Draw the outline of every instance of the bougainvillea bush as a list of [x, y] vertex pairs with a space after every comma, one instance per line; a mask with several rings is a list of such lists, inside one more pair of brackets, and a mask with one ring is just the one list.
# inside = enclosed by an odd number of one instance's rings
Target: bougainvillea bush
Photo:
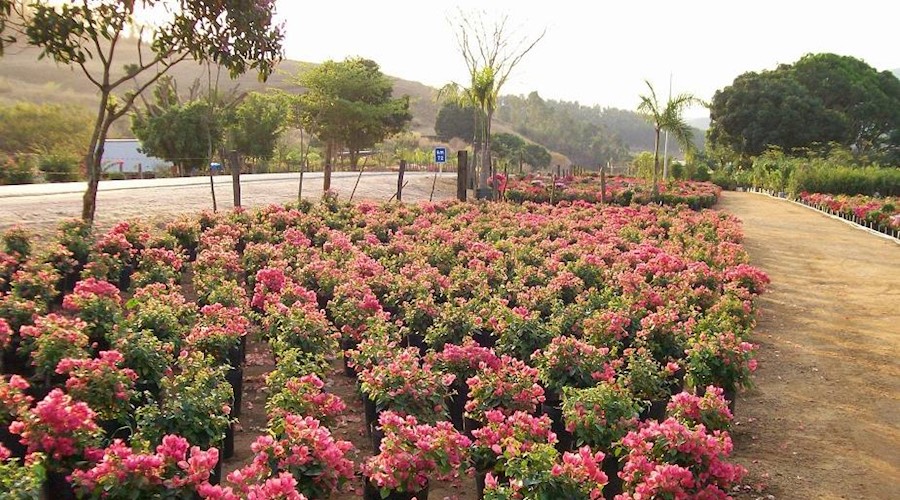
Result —
[[859, 195], [853, 196], [801, 192], [798, 197], [801, 202], [819, 209], [833, 213], [846, 219], [859, 221], [864, 224], [871, 224], [876, 228], [885, 232], [900, 231], [900, 197], [889, 197], [877, 198]]
[[[569, 202], [579, 200], [593, 202], [601, 202], [601, 185], [600, 176], [596, 174], [577, 176], [549, 177], [536, 174], [532, 174], [516, 178], [511, 178], [504, 183], [506, 199], [516, 202], [526, 201], [544, 203]], [[659, 183], [658, 201], [673, 205], [683, 203], [695, 208], [710, 207], [716, 202], [721, 190], [718, 186], [708, 182], [684, 181], [667, 181]], [[606, 202], [620, 205], [639, 204], [650, 202], [652, 198], [652, 184], [645, 180], [618, 176], [606, 178]]]

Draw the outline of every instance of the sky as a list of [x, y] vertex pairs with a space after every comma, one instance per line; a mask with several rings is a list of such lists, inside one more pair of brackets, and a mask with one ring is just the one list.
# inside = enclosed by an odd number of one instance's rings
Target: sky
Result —
[[[386, 74], [439, 87], [453, 80], [465, 85], [468, 76], [450, 21], [460, 13], [483, 15], [489, 22], [506, 14], [517, 38], [535, 38], [546, 28], [545, 36], [514, 70], [501, 94], [526, 94], [536, 90], [540, 97], [634, 110], [649, 80], [662, 100], [666, 97], [671, 76], [673, 93], [688, 92], [706, 101], [744, 72], [774, 69], [778, 64], [794, 62], [806, 53], [829, 52], [860, 58], [880, 71], [900, 68], [900, 4], [889, 0], [819, 1], [793, 0], [768, 1], [688, 0], [675, 1], [621, 0], [552, 1], [508, 0], [457, 1], [407, 0], [358, 1], [340, 0], [277, 0], [277, 16], [285, 22], [285, 55], [291, 59], [314, 62], [358, 56], [374, 60]], [[687, 111], [688, 118], [707, 115], [702, 107]]]

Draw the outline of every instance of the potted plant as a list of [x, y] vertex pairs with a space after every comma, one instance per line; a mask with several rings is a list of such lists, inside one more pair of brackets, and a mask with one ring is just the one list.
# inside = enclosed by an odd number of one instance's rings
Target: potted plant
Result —
[[725, 399], [723, 389], [713, 386], [708, 386], [702, 397], [686, 392], [682, 392], [673, 396], [667, 407], [667, 414], [685, 425], [693, 428], [702, 424], [708, 432], [719, 431], [728, 431], [733, 420], [733, 416]]
[[686, 381], [691, 387], [697, 389], [713, 385], [724, 388], [724, 395], [733, 413], [736, 394], [739, 387], [750, 387], [750, 376], [757, 366], [757, 362], [754, 358], [756, 346], [739, 338], [734, 332], [704, 332], [691, 339], [685, 357]]
[[19, 329], [22, 337], [22, 351], [29, 353], [32, 364], [35, 370], [35, 377], [42, 382], [45, 389], [49, 390], [56, 374], [56, 367], [63, 358], [85, 358], [89, 357], [88, 347], [89, 339], [86, 333], [87, 324], [79, 319], [72, 319], [53, 313], [35, 318], [34, 325], [26, 325]]
[[137, 289], [131, 298], [126, 302], [127, 316], [124, 325], [136, 331], [147, 330], [151, 332], [162, 341], [171, 343], [176, 349], [180, 349], [183, 338], [196, 321], [197, 309], [195, 304], [188, 302], [182, 294], [179, 286], [170, 286], [160, 283], [154, 283]]
[[675, 363], [670, 361], [664, 368], [657, 362], [650, 351], [643, 347], [625, 349], [623, 359], [625, 363], [624, 368], [618, 379], [620, 385], [629, 389], [634, 397], [641, 402], [642, 408], [641, 419], [651, 418], [662, 421], [665, 417], [666, 405], [678, 382], [674, 375], [680, 367]]
[[710, 498], [727, 498], [732, 487], [740, 481], [747, 471], [739, 465], [726, 462], [732, 450], [732, 442], [727, 433], [716, 432], [709, 434], [703, 426], [691, 428], [671, 418], [661, 422], [651, 421], [640, 429], [629, 432], [622, 440], [623, 446], [628, 451], [622, 473], [623, 483], [623, 494], [616, 498], [626, 500], [644, 498], [694, 498], [699, 495]]
[[414, 416], [403, 417], [391, 411], [385, 411], [379, 418], [379, 424], [384, 433], [378, 455], [369, 458], [362, 466], [365, 483], [364, 499], [369, 500], [394, 500], [427, 499], [430, 478], [449, 479], [458, 476], [466, 464], [466, 454], [471, 443], [469, 439], [455, 430], [450, 422], [442, 421], [434, 425], [420, 424]]
[[475, 469], [479, 495], [483, 493], [486, 474], [491, 472], [496, 477], [506, 477], [506, 464], [512, 458], [529, 451], [536, 444], [555, 444], [556, 436], [551, 429], [551, 420], [545, 415], [538, 417], [519, 411], [507, 416], [499, 410], [491, 410], [485, 413], [486, 421], [482, 427], [472, 431], [472, 445], [470, 449], [470, 462]]
[[218, 303], [203, 306], [196, 322], [184, 340], [185, 347], [202, 352], [220, 365], [229, 365], [235, 369], [240, 368], [240, 360], [236, 353], [239, 348], [242, 338], [248, 334], [250, 327], [250, 322], [243, 310], [237, 307], [227, 307]]
[[593, 448], [610, 450], [615, 442], [622, 438], [627, 432], [637, 426], [640, 407], [628, 390], [617, 385], [603, 382], [592, 388], [564, 388], [562, 408], [567, 430], [572, 432], [577, 446], [588, 445]]
[[486, 411], [497, 409], [508, 415], [519, 410], [531, 413], [535, 412], [538, 405], [544, 401], [544, 390], [538, 383], [538, 371], [517, 359], [505, 355], [501, 357], [500, 365], [496, 368], [485, 367], [467, 381], [469, 388], [469, 400], [465, 407], [467, 420], [484, 423]]
[[545, 349], [534, 352], [531, 359], [538, 372], [539, 378], [545, 390], [546, 404], [558, 404], [563, 387], [590, 388], [600, 381], [611, 381], [621, 363], [609, 348], [594, 346], [571, 336], [558, 336], [553, 338]]
[[98, 358], [93, 359], [79, 358], [64, 358], [57, 366], [56, 373], [68, 376], [65, 386], [66, 392], [76, 400], [86, 402], [96, 413], [100, 424], [106, 432], [108, 438], [112, 438], [124, 423], [125, 425], [132, 411], [131, 402], [135, 395], [134, 385], [138, 375], [131, 369], [123, 367], [124, 358], [120, 352], [114, 351], [101, 351]]
[[8, 427], [11, 422], [18, 419], [29, 410], [33, 402], [33, 398], [27, 394], [30, 385], [24, 378], [18, 375], [10, 375], [7, 380], [7, 376], [0, 376], [0, 446], [3, 446], [17, 458], [24, 458], [26, 450], [19, 440], [18, 436], [10, 433]]
[[106, 281], [88, 278], [75, 284], [74, 291], [63, 298], [63, 309], [71, 312], [87, 324], [87, 329], [91, 343], [99, 342], [102, 348], [107, 348], [109, 343], [108, 335], [121, 318], [122, 306], [122, 301], [119, 290], [116, 286]]
[[16, 499], [37, 499], [42, 498], [43, 488], [46, 478], [46, 472], [41, 454], [32, 455], [24, 464], [6, 448], [0, 443], [0, 488], [5, 498]]
[[200, 485], [208, 481], [219, 460], [219, 454], [216, 448], [204, 450], [197, 446], [192, 446], [187, 439], [176, 435], [164, 435], [153, 452], [131, 448], [119, 439], [114, 440], [108, 447], [102, 450], [102, 458], [88, 467], [77, 469], [72, 473], [72, 483], [83, 497], [122, 500], [137, 498], [193, 498]]
[[507, 481], [488, 473], [485, 482], [485, 489], [483, 499], [488, 500], [508, 500], [524, 498], [584, 500], [595, 500], [603, 498], [603, 490], [609, 479], [601, 467], [605, 457], [605, 453], [592, 451], [589, 447], [585, 446], [574, 452], [564, 452], [560, 458], [559, 452], [550, 444], [536, 444], [531, 449], [512, 458], [507, 465]]
[[458, 430], [464, 430], [463, 423], [463, 416], [466, 404], [469, 398], [469, 389], [466, 381], [477, 374], [480, 369], [485, 368], [498, 369], [500, 365], [500, 359], [492, 349], [480, 346], [474, 339], [468, 338], [460, 345], [450, 343], [445, 344], [442, 351], [431, 355], [431, 360], [441, 371], [455, 375], [451, 388], [452, 392], [448, 406], [451, 419]]
[[273, 476], [282, 472], [289, 472], [297, 482], [297, 491], [310, 498], [327, 498], [333, 493], [341, 490], [347, 481], [354, 478], [354, 463], [345, 456], [353, 447], [349, 441], [339, 441], [334, 439], [330, 431], [314, 418], [288, 414], [283, 417], [283, 426], [278, 434], [260, 436], [251, 447], [256, 456], [253, 462], [268, 470], [266, 476]]
[[335, 423], [335, 418], [347, 408], [344, 402], [336, 395], [323, 391], [324, 383], [316, 374], [310, 374], [297, 377], [289, 378], [280, 389], [276, 389], [266, 400], [266, 412], [269, 422], [269, 429], [276, 434], [280, 433], [284, 423], [285, 416], [289, 414], [312, 416], [324, 425], [328, 426]]
[[224, 485], [213, 485], [209, 483], [202, 484], [198, 489], [199, 498], [210, 500], [245, 500], [252, 499], [281, 500], [307, 500], [307, 497], [297, 491], [298, 481], [288, 472], [282, 472], [276, 476], [266, 479], [257, 477], [255, 464], [251, 464], [241, 469], [234, 471]]
[[324, 312], [318, 309], [314, 294], [309, 292], [312, 296], [312, 300], [294, 301], [290, 306], [286, 306], [279, 302], [267, 307], [262, 323], [270, 343], [278, 350], [294, 347], [310, 353], [330, 354], [336, 351], [340, 335], [328, 320]]
[[362, 370], [359, 375], [360, 390], [370, 401], [374, 402], [376, 414], [383, 411], [388, 410], [404, 415], [414, 415], [422, 422], [434, 423], [447, 417], [446, 399], [455, 376], [438, 370], [427, 361], [420, 365], [419, 348], [410, 347], [401, 350], [394, 355], [369, 368]]

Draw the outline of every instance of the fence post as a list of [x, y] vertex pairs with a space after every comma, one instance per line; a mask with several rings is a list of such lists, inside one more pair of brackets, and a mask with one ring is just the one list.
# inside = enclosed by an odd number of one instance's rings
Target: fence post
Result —
[[562, 166], [558, 165], [556, 167], [556, 177], [561, 177], [561, 167]]
[[399, 168], [399, 172], [397, 185], [396, 198], [398, 202], [402, 201], [403, 180], [406, 168], [406, 160], [400, 160]]
[[228, 155], [228, 159], [231, 164], [233, 189], [233, 199], [234, 207], [241, 207], [241, 192], [240, 177], [241, 169], [239, 156], [236, 150], [231, 150]]
[[601, 164], [599, 164], [600, 178], [600, 185], [601, 189], [600, 198], [601, 204], [606, 204], [606, 172], [604, 166]]
[[464, 202], [467, 201], [468, 170], [468, 155], [466, 150], [460, 150], [458, 153], [457, 178], [457, 199]]

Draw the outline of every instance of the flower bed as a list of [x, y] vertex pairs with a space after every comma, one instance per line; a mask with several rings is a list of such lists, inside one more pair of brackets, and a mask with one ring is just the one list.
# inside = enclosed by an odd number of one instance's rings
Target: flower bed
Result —
[[894, 197], [875, 198], [861, 195], [852, 196], [802, 192], [799, 195], [797, 200], [807, 205], [890, 235], [900, 239], [900, 198]]
[[[153, 484], [177, 483], [206, 498], [247, 498], [265, 491], [287, 497], [289, 490], [323, 498], [342, 487], [354, 471], [345, 459], [350, 444], [335, 440], [320, 420], [331, 421], [347, 406], [325, 389], [339, 340], [370, 409], [378, 452], [362, 470], [381, 494], [417, 492], [432, 479], [454, 476], [471, 461], [469, 439], [474, 438], [482, 470], [486, 495], [498, 498], [528, 483], [535, 493], [595, 499], [609, 479], [624, 478], [635, 491], [643, 477], [607, 472], [608, 462], [632, 452], [626, 436], [652, 425], [638, 419], [641, 408], [680, 392], [683, 380], [718, 397], [717, 386], [732, 392], [750, 384], [754, 349], [747, 339], [754, 323], [754, 297], [765, 288], [767, 277], [747, 264], [737, 220], [725, 214], [687, 207], [601, 206], [578, 200], [564, 204], [440, 204], [277, 207], [202, 216], [194, 221], [180, 221], [162, 233], [121, 225], [98, 240], [71, 230], [49, 260], [12, 237], [3, 255], [9, 284], [0, 294], [0, 340], [7, 353], [24, 358], [34, 382], [49, 389], [63, 386], [53, 375], [71, 376], [69, 401], [58, 388], [49, 402], [83, 409], [76, 445], [53, 467], [86, 479], [120, 455], [160, 461], [158, 447], [172, 435], [198, 447], [198, 472], [186, 481], [180, 464]], [[222, 448], [238, 401], [225, 379], [240, 368], [239, 342], [252, 333], [270, 342], [277, 368], [267, 376], [269, 427], [254, 449], [258, 459], [215, 486], [206, 477], [212, 450]], [[9, 391], [16, 408], [5, 417], [15, 430], [29, 429], [28, 443], [37, 443], [36, 431], [58, 440], [71, 431], [42, 432], [33, 401]], [[554, 439], [549, 415], [531, 419], [542, 403], [558, 405], [573, 421], [552, 428], [572, 430], [580, 449], [574, 450]], [[683, 395], [672, 410], [689, 421], [691, 436], [707, 433], [700, 422], [715, 420], [724, 434], [730, 419], [699, 416]], [[117, 442], [94, 422], [98, 413], [141, 429], [128, 444]], [[85, 248], [93, 249], [75, 266], [56, 257]], [[622, 407], [614, 423], [602, 417], [604, 404]], [[721, 463], [731, 447], [708, 450]], [[91, 378], [97, 378], [100, 395], [83, 389]], [[465, 410], [466, 421], [449, 420], [456, 407]], [[106, 268], [119, 270], [119, 292]], [[80, 265], [78, 277], [67, 291], [64, 285]], [[50, 287], [36, 277], [60, 276]], [[285, 454], [291, 447], [304, 450], [301, 458]], [[101, 482], [80, 481], [83, 492]], [[120, 404], [124, 397], [136, 407], [132, 412]], [[110, 250], [113, 239], [129, 251]], [[705, 463], [690, 469], [701, 475]], [[436, 443], [449, 447], [436, 454]]]
[[[601, 182], [598, 173], [581, 176], [570, 176], [555, 178], [537, 175], [528, 175], [518, 178], [511, 178], [504, 185], [504, 195], [506, 199], [516, 202], [528, 201], [542, 203], [555, 203], [576, 201], [601, 202]], [[692, 181], [669, 181], [660, 183], [657, 201], [669, 205], [686, 204], [694, 208], [710, 207], [716, 203], [721, 189], [712, 183]], [[644, 204], [652, 201], [652, 186], [650, 182], [641, 179], [622, 177], [606, 177], [606, 202], [619, 205]]]

